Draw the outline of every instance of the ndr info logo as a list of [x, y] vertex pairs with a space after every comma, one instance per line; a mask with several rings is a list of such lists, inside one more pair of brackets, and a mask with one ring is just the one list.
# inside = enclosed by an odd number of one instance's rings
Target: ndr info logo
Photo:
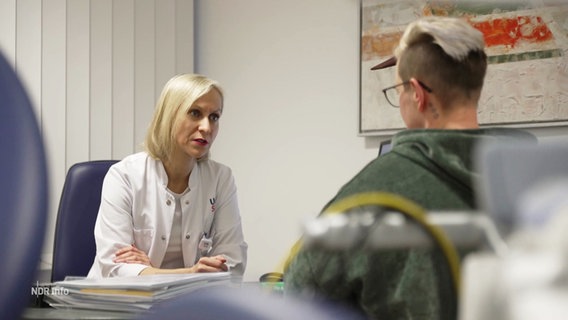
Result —
[[56, 295], [69, 295], [69, 289], [65, 288], [58, 287], [54, 287], [40, 286], [39, 282], [36, 282], [36, 286], [35, 287], [31, 287], [31, 295], [39, 296]]

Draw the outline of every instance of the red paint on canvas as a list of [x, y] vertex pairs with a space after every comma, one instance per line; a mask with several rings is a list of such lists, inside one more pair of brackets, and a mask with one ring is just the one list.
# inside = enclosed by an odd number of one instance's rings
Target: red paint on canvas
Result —
[[522, 42], [541, 43], [553, 39], [553, 35], [541, 17], [529, 16], [520, 16], [513, 18], [498, 18], [487, 21], [479, 22], [473, 22], [472, 25], [484, 34], [485, 42], [488, 47], [502, 45], [513, 48], [518, 44]]

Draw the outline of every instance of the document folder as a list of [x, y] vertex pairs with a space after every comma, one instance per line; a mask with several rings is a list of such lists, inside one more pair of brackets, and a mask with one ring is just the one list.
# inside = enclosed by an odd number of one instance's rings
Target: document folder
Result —
[[156, 275], [91, 279], [87, 278], [83, 279], [54, 282], [54, 290], [57, 294], [45, 296], [45, 300], [54, 308], [66, 308], [87, 309], [108, 310], [130, 312], [135, 312], [147, 310], [155, 303], [200, 288], [217, 285], [229, 285], [233, 282], [230, 272], [220, 272], [216, 273], [204, 273], [173, 275]]

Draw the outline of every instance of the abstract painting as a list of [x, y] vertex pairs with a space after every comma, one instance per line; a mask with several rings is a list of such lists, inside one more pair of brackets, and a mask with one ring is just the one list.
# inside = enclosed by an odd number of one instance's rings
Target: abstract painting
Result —
[[509, 126], [526, 127], [564, 125], [568, 122], [568, 5], [562, 1], [531, 0], [519, 1], [461, 1], [457, 0], [435, 1], [413, 0], [362, 0], [361, 5], [360, 135], [390, 135], [404, 128], [398, 109], [391, 107], [384, 98], [380, 89], [394, 84], [395, 68], [371, 71], [371, 67], [391, 56], [407, 24], [421, 17], [433, 15], [462, 17], [484, 34], [489, 64], [478, 112], [479, 121], [482, 126]]

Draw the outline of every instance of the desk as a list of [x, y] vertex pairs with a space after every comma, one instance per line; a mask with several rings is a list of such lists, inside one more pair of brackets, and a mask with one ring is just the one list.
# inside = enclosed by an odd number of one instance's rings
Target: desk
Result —
[[[112, 311], [98, 310], [68, 309], [58, 309], [47, 306], [44, 302], [39, 301], [35, 301], [33, 306], [26, 308], [22, 315], [21, 319], [26, 320], [101, 320], [125, 320], [136, 319], [144, 313], [129, 313]], [[249, 289], [254, 288], [260, 288], [266, 292], [271, 292], [282, 295], [282, 283], [277, 283], [273, 284], [267, 283], [262, 284], [258, 282], [243, 282], [238, 284], [238, 287]], [[40, 307], [40, 305], [45, 305], [44, 307]]]
[[[43, 295], [32, 296], [32, 295], [28, 306], [21, 315], [21, 319], [28, 320], [70, 320], [74, 319], [87, 320], [112, 320], [133, 319], [138, 315], [135, 313], [129, 313], [112, 311], [100, 310], [67, 309], [58, 309], [50, 307], [43, 299]], [[40, 282], [39, 280], [44, 280], [49, 279], [50, 272], [42, 271], [38, 274], [38, 280], [33, 286], [37, 288], [50, 288], [51, 284], [47, 282]]]
[[74, 319], [112, 319], [123, 319], [127, 320], [136, 319], [165, 319], [174, 320], [192, 317], [202, 320], [237, 319], [303, 319], [324, 320], [333, 319], [360, 320], [368, 319], [357, 310], [348, 309], [344, 306], [335, 302], [318, 299], [314, 300], [301, 296], [290, 296], [284, 297], [278, 290], [270, 286], [261, 288], [257, 282], [250, 285], [246, 284], [240, 288], [230, 287], [211, 286], [200, 290], [191, 291], [159, 303], [148, 313], [123, 314], [114, 312], [105, 312], [90, 310], [56, 309], [42, 308], [28, 308], [22, 318], [27, 319], [59, 319], [63, 320]]
[[24, 313], [22, 315], [21, 319], [28, 320], [88, 320], [124, 320], [135, 319], [138, 314], [132, 313], [117, 312], [96, 310], [65, 309], [56, 309], [49, 307], [40, 308], [38, 307], [30, 307], [25, 309]]

